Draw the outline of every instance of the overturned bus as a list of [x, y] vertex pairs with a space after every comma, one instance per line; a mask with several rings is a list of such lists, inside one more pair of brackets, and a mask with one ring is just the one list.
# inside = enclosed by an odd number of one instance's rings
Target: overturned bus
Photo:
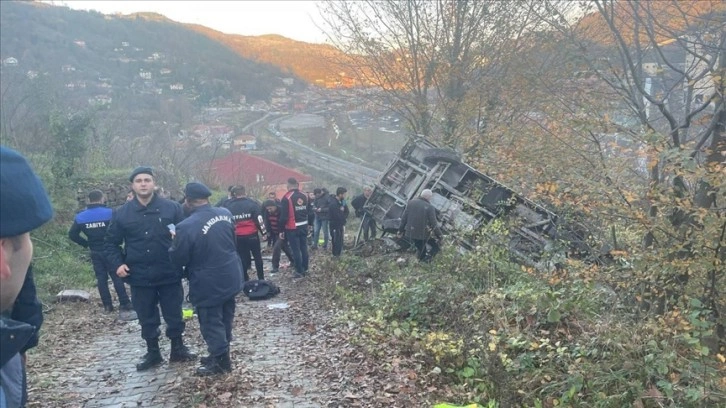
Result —
[[[419, 196], [422, 190], [431, 189], [434, 197], [430, 200], [437, 213], [437, 218], [443, 233], [455, 242], [463, 251], [472, 249], [482, 237], [507, 247], [516, 261], [532, 266], [550, 265], [565, 256], [580, 258], [598, 262], [602, 251], [594, 249], [592, 234], [583, 224], [563, 219], [548, 209], [522, 196], [501, 183], [463, 163], [453, 150], [440, 147], [422, 137], [411, 137], [381, 175], [364, 207], [366, 211], [365, 217], [372, 217], [384, 233], [395, 233], [400, 226], [402, 214], [409, 200]], [[499, 219], [508, 228], [506, 233], [494, 233], [486, 226]], [[402, 241], [395, 241], [401, 246], [408, 245]], [[355, 243], [360, 240], [360, 230]]]

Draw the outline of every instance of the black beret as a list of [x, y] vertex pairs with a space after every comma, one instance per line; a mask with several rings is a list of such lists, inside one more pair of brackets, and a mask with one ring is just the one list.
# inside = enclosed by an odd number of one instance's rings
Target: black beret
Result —
[[184, 191], [185, 193], [185, 197], [189, 199], [202, 199], [207, 198], [212, 195], [211, 191], [203, 184], [198, 182], [192, 182], [187, 184]]
[[11, 237], [21, 235], [39, 227], [51, 219], [53, 215], [52, 207], [42, 182], [34, 172], [24, 157], [14, 150], [0, 146], [0, 237]]
[[134, 178], [138, 175], [141, 174], [147, 174], [152, 176], [153, 178], [153, 171], [151, 167], [145, 166], [141, 166], [134, 169], [129, 178], [129, 181], [133, 183]]

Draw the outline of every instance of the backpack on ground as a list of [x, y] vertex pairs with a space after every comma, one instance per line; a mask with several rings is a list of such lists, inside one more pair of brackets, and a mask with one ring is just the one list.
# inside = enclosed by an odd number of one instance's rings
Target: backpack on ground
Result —
[[244, 294], [251, 300], [265, 300], [273, 297], [280, 293], [280, 289], [273, 282], [265, 280], [251, 280], [244, 283], [243, 290]]

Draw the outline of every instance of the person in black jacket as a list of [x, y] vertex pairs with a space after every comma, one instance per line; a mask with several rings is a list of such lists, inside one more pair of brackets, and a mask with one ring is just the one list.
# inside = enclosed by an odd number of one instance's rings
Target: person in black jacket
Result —
[[279, 273], [279, 264], [281, 255], [281, 251], [284, 252], [290, 262], [290, 265], [294, 267], [294, 259], [287, 241], [279, 237], [281, 233], [284, 233], [283, 225], [279, 221], [281, 212], [279, 204], [272, 200], [268, 200], [263, 203], [263, 216], [265, 225], [268, 232], [272, 239], [273, 244], [271, 261], [272, 265], [271, 273]]
[[236, 243], [239, 256], [242, 261], [244, 280], [249, 281], [248, 270], [251, 266], [253, 257], [258, 279], [263, 281], [264, 277], [263, 263], [261, 252], [261, 242], [258, 233], [259, 231], [265, 240], [266, 231], [262, 215], [262, 211], [260, 205], [255, 201], [245, 196], [245, 186], [237, 186], [232, 189], [233, 198], [224, 203], [224, 207], [228, 209], [232, 214], [235, 225]]
[[296, 272], [293, 278], [300, 278], [306, 275], [308, 270], [309, 262], [307, 243], [308, 217], [310, 209], [306, 194], [299, 191], [299, 182], [294, 178], [289, 178], [287, 182], [288, 191], [283, 197], [281, 201], [281, 209], [280, 224], [283, 225], [285, 232], [280, 234], [280, 238], [288, 241], [293, 255], [294, 263]]
[[440, 250], [440, 242], [443, 236], [438, 224], [436, 216], [436, 210], [430, 203], [434, 193], [429, 189], [424, 189], [420, 194], [420, 196], [409, 201], [402, 215], [399, 230], [397, 235], [400, 240], [404, 235], [412, 240], [417, 249], [419, 261], [426, 262], [430, 262], [433, 258]]
[[141, 326], [141, 335], [147, 345], [147, 353], [136, 367], [141, 372], [163, 363], [159, 347], [160, 326], [159, 305], [166, 324], [166, 336], [171, 339], [170, 362], [188, 361], [196, 358], [183, 343], [184, 322], [182, 318], [183, 289], [182, 284], [182, 269], [172, 264], [168, 252], [176, 226], [183, 218], [182, 208], [179, 203], [159, 197], [154, 192], [154, 181], [152, 169], [148, 167], [138, 167], [132, 173], [130, 179], [136, 197], [118, 208], [113, 214], [105, 239], [105, 253], [118, 276], [124, 279], [131, 286], [132, 302]]
[[332, 253], [335, 257], [340, 256], [343, 247], [344, 231], [344, 225], [349, 214], [349, 210], [345, 201], [347, 189], [343, 187], [338, 187], [336, 191], [336, 195], [334, 199], [330, 201], [328, 213], [330, 218], [330, 228], [332, 243]]
[[29, 233], [49, 221], [53, 215], [52, 206], [42, 183], [23, 156], [11, 149], [0, 146], [0, 359], [0, 407], [23, 407], [27, 401], [27, 388], [25, 368], [25, 351], [37, 344], [39, 327], [42, 322], [42, 310], [37, 300], [30, 264], [33, 253], [33, 247]]
[[[226, 202], [233, 199], [234, 197], [232, 191], [233, 187], [235, 186], [229, 186], [227, 189], [227, 196], [220, 199], [215, 205], [215, 207], [224, 207]], [[185, 204], [185, 200], [183, 198], [181, 204]]]
[[176, 233], [169, 254], [173, 263], [178, 267], [185, 267], [189, 278], [189, 297], [197, 312], [202, 335], [208, 347], [209, 355], [197, 370], [197, 375], [212, 375], [231, 371], [231, 362], [229, 352], [235, 308], [235, 297], [242, 289], [243, 282], [241, 262], [236, 250], [234, 227], [231, 213], [225, 208], [212, 207], [207, 198], [212, 194], [207, 187], [200, 183], [188, 183], [185, 189], [186, 203], [192, 209], [190, 215], [176, 226]]
[[365, 241], [369, 241], [369, 238], [376, 239], [376, 224], [372, 216], [365, 211], [364, 207], [368, 199], [372, 193], [372, 189], [369, 187], [364, 187], [363, 193], [355, 197], [351, 202], [355, 212], [356, 217], [362, 218], [361, 227], [363, 231], [363, 236]]
[[315, 198], [312, 205], [312, 208], [315, 215], [314, 223], [314, 227], [312, 248], [317, 249], [319, 242], [320, 233], [323, 232], [323, 242], [322, 249], [327, 250], [329, 239], [329, 222], [328, 209], [331, 198], [326, 188], [314, 189]]
[[[277, 195], [275, 191], [270, 191], [267, 195], [267, 200], [265, 201], [272, 201], [279, 206], [281, 200], [277, 198]], [[271, 249], [274, 245], [276, 236], [274, 234], [270, 233], [268, 233], [267, 242], [267, 247]], [[264, 204], [263, 206], [263, 211], [264, 209]], [[268, 232], [269, 232], [269, 228], [268, 227]]]
[[[94, 190], [88, 193], [89, 204], [86, 209], [75, 216], [74, 221], [68, 233], [69, 238], [82, 247], [90, 249], [90, 255], [97, 282], [97, 286], [105, 312], [110, 313], [114, 310], [112, 297], [108, 287], [108, 280], [110, 276], [120, 304], [120, 311], [129, 311], [133, 310], [123, 282], [109, 263], [104, 253], [104, 238], [112, 216], [112, 209], [105, 206], [104, 194], [99, 190]], [[85, 238], [80, 235], [85, 234]]]

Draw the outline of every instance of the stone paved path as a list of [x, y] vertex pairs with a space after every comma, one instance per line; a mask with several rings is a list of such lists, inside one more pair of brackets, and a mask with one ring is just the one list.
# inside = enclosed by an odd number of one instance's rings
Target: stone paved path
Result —
[[[82, 327], [70, 328], [80, 333], [76, 336], [68, 332], [62, 341], [69, 344], [45, 344], [44, 350], [61, 354], [56, 362], [46, 360], [30, 370], [46, 374], [48, 370], [58, 369], [60, 374], [40, 375], [31, 382], [31, 406], [55, 406], [91, 408], [152, 407], [164, 408], [182, 406], [178, 396], [189, 382], [198, 362], [168, 364], [169, 340], [162, 336], [161, 346], [165, 361], [161, 366], [146, 372], [137, 372], [134, 365], [145, 352], [138, 323], [114, 321], [110, 316], [99, 316], [95, 309], [91, 318], [95, 327], [92, 336], [80, 334]], [[289, 278], [289, 273], [283, 272], [268, 278], [279, 283], [284, 292], [273, 299], [259, 302], [251, 302], [241, 295], [238, 299], [231, 352], [235, 370], [230, 375], [244, 382], [242, 395], [229, 395], [230, 401], [238, 402], [241, 407], [309, 408], [325, 406], [324, 387], [316, 380], [315, 365], [304, 352], [305, 329], [295, 323], [291, 308], [275, 308], [290, 301], [290, 295], [295, 293], [294, 286], [300, 283]], [[186, 341], [197, 354], [206, 355], [206, 349], [200, 335], [196, 319], [187, 320]], [[33, 394], [44, 391], [53, 395], [58, 405], [46, 398], [42, 403], [32, 403]], [[44, 387], [43, 382], [47, 378], [53, 378], [55, 385]], [[80, 307], [94, 308], [88, 304]]]

